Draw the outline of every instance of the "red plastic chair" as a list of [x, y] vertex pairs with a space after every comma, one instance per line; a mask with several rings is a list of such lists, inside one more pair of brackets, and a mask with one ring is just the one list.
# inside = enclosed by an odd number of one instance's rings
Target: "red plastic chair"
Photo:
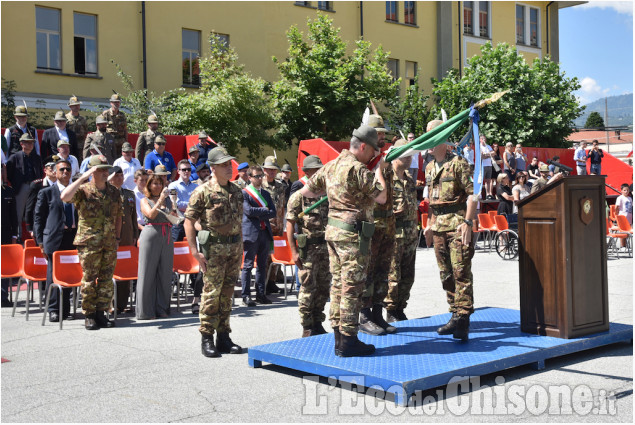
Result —
[[499, 228], [494, 224], [493, 220], [489, 214], [481, 213], [478, 216], [479, 225], [483, 230], [487, 231], [487, 235], [488, 249], [491, 249], [491, 245], [494, 238], [495, 233], [497, 233]]
[[494, 216], [496, 226], [498, 229], [498, 231], [504, 231], [509, 229], [508, 222], [505, 216], [501, 215], [495, 215], [495, 218]]
[[[53, 282], [48, 288], [42, 322], [42, 326], [44, 326], [47, 315], [48, 308], [50, 300], [50, 294], [54, 286], [58, 288], [59, 294], [60, 306], [62, 303], [62, 292], [63, 288], [72, 288], [74, 292], [74, 309], [73, 313], [75, 314], [77, 310], [77, 290], [81, 285], [83, 275], [83, 271], [80, 264], [77, 250], [68, 250], [66, 251], [58, 251], [53, 253]], [[60, 331], [62, 328], [64, 315], [60, 313], [59, 320]]]
[[26, 239], [24, 242], [24, 247], [25, 249], [31, 247], [37, 247], [36, 241], [33, 239]]
[[[18, 244], [8, 244], [4, 245], [1, 245], [1, 255], [2, 259], [1, 264], [1, 278], [18, 278], [18, 285], [20, 285], [19, 278], [23, 278], [23, 261], [24, 251], [22, 246]], [[12, 297], [12, 285], [9, 286], [10, 297]]]
[[632, 243], [633, 231], [631, 226], [626, 216], [622, 215], [618, 215], [616, 216], [618, 228], [618, 234], [622, 234], [626, 236], [625, 240], [628, 251], [630, 256], [632, 256]]
[[[181, 280], [180, 275], [198, 274], [200, 269], [198, 261], [193, 256], [191, 252], [187, 241], [174, 242], [173, 271], [178, 275], [177, 284], [177, 311], [179, 311], [180, 307]], [[184, 296], [187, 302], [187, 295]]]
[[[117, 317], [117, 283], [123, 281], [138, 280], [138, 248], [135, 246], [120, 246], [117, 250], [117, 261], [113, 275], [114, 291], [114, 310], [113, 315], [115, 321]], [[133, 286], [131, 283], [130, 288], [130, 308], [132, 308], [133, 290]]]
[[492, 220], [492, 222], [493, 222], [496, 215], [497, 215], [497, 211], [493, 210], [489, 210], [491, 211], [488, 211], [488, 214]]
[[269, 276], [271, 269], [274, 265], [280, 265], [283, 267], [285, 279], [284, 286], [284, 298], [287, 299], [287, 267], [291, 267], [291, 276], [290, 289], [293, 290], [293, 284], [295, 281], [295, 264], [293, 260], [291, 250], [287, 240], [286, 232], [281, 236], [274, 236], [274, 251], [271, 255], [271, 263], [267, 272], [267, 276]]
[[[29, 247], [24, 250], [23, 276], [27, 283], [26, 292], [27, 295], [25, 304], [26, 312], [26, 320], [29, 320], [30, 295], [32, 295], [34, 282], [38, 282], [38, 286], [42, 288], [44, 287], [40, 285], [46, 281], [47, 275], [47, 260], [39, 247]], [[14, 302], [12, 317], [15, 316], [21, 285], [18, 285]], [[42, 308], [41, 301], [39, 303], [40, 310]], [[37, 298], [41, 300], [41, 296]]]
[[420, 246], [421, 239], [423, 236], [425, 228], [427, 227], [429, 214], [427, 213], [421, 213], [420, 215], [420, 219], [421, 227], [418, 240], [418, 245], [416, 246]]

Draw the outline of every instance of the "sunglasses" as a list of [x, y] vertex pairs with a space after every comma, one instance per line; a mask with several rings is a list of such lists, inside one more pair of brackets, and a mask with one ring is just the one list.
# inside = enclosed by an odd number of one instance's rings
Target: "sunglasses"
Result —
[[190, 168], [184, 168], [179, 170], [180, 171], [186, 172], [190, 172], [193, 170]]
[[250, 177], [256, 178], [258, 179], [263, 178], [264, 174], [260, 174], [258, 175], [253, 175]]
[[63, 167], [58, 169], [61, 172], [70, 172], [73, 170], [69, 167]]
[[160, 145], [166, 145], [166, 143], [163, 143], [155, 142], [155, 144]]

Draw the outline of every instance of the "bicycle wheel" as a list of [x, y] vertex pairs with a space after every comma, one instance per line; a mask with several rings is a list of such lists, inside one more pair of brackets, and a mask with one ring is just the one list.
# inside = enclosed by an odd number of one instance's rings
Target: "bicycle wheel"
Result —
[[511, 260], [515, 259], [518, 255], [518, 236], [513, 232], [507, 230], [503, 231], [496, 235], [495, 249], [499, 256], [505, 260]]

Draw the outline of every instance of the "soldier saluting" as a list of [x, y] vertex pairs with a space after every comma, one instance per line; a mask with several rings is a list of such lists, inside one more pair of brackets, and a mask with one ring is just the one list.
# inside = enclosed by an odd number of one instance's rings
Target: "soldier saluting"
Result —
[[374, 346], [360, 341], [357, 336], [359, 325], [359, 316], [370, 257], [370, 242], [374, 230], [373, 211], [375, 203], [385, 203], [387, 196], [386, 183], [381, 171], [388, 165], [383, 161], [373, 174], [366, 166], [379, 152], [377, 133], [374, 128], [364, 125], [354, 130], [349, 149], [344, 149], [339, 156], [320, 169], [306, 184], [300, 191], [303, 196], [314, 197], [327, 193], [329, 201], [328, 222], [325, 233], [332, 277], [330, 318], [335, 338], [335, 354], [342, 357], [358, 356], [372, 354], [375, 350]]

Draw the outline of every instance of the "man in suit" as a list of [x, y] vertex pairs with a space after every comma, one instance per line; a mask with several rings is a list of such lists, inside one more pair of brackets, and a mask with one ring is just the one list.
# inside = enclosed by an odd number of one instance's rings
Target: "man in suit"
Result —
[[26, 230], [33, 236], [34, 213], [39, 192], [44, 188], [49, 187], [57, 181], [56, 172], [56, 163], [52, 161], [45, 164], [44, 169], [44, 178], [35, 180], [29, 184], [29, 190], [24, 215], [24, 220], [26, 224]]
[[19, 152], [21, 148], [20, 143], [20, 139], [23, 134], [29, 134], [35, 139], [35, 150], [38, 155], [40, 155], [40, 146], [37, 132], [34, 126], [28, 123], [28, 112], [26, 106], [16, 106], [14, 116], [16, 124], [6, 129], [4, 134], [7, 144], [7, 149], [5, 153], [8, 157], [13, 154]]
[[276, 208], [272, 198], [268, 191], [262, 189], [262, 183], [264, 172], [260, 166], [253, 166], [249, 168], [248, 175], [251, 183], [243, 191], [243, 212], [242, 225], [244, 260], [241, 276], [243, 305], [251, 307], [255, 306], [255, 302], [250, 298], [250, 291], [251, 271], [253, 267], [255, 258], [257, 257], [256, 284], [256, 302], [263, 304], [272, 304], [265, 294], [265, 284], [267, 261], [269, 257], [271, 244], [273, 240], [273, 235], [269, 219], [276, 217]]
[[78, 154], [76, 133], [66, 127], [67, 123], [67, 119], [63, 112], [64, 111], [58, 111], [54, 118], [54, 127], [48, 129], [44, 131], [42, 139], [42, 147], [41, 145], [42, 158], [47, 158], [47, 157], [58, 153], [58, 141], [63, 140], [67, 142], [70, 146], [70, 154], [76, 157], [82, 153], [80, 151]]
[[[57, 182], [39, 192], [34, 215], [34, 235], [36, 242], [48, 260], [47, 271], [47, 291], [52, 282], [52, 256], [55, 251], [76, 249], [73, 242], [77, 229], [78, 216], [73, 204], [61, 202], [61, 193], [70, 182], [71, 174], [71, 165], [69, 161], [61, 159], [56, 164]], [[60, 307], [59, 292], [54, 289], [51, 293], [48, 309], [50, 322], [59, 322]], [[70, 289], [63, 289], [63, 313], [65, 318], [70, 316]]]

